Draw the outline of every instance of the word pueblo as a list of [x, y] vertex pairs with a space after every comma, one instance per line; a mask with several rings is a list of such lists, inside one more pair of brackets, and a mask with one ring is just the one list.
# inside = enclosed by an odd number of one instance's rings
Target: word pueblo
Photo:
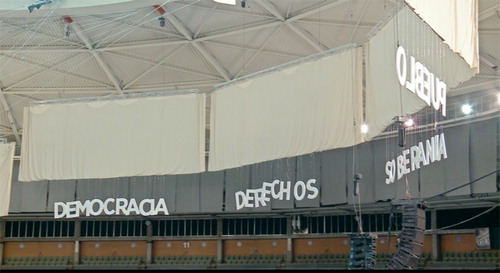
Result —
[[[441, 109], [443, 116], [446, 116], [446, 92], [447, 87], [445, 82], [441, 80], [432, 73], [421, 63], [417, 61], [414, 56], [410, 56], [410, 73], [408, 73], [408, 65], [407, 56], [405, 50], [402, 46], [399, 46], [396, 53], [396, 69], [400, 85], [417, 94], [420, 99], [426, 102], [428, 106], [432, 105], [435, 110]], [[407, 80], [408, 75], [409, 75], [409, 79]]]
[[[266, 206], [271, 199], [271, 198], [279, 200], [290, 200], [292, 188], [291, 181], [286, 181], [275, 180], [272, 182], [263, 182], [262, 188], [256, 189], [247, 189], [245, 192], [239, 191], [235, 193], [236, 205], [236, 209], [239, 210], [245, 207], [253, 208], [254, 207]], [[306, 197], [309, 199], [313, 199], [317, 197], [319, 193], [318, 189], [314, 184], [316, 183], [316, 179], [310, 179], [305, 183], [302, 181], [297, 181], [293, 187], [293, 195], [295, 200], [300, 201]], [[277, 190], [277, 186], [279, 186], [279, 190]]]

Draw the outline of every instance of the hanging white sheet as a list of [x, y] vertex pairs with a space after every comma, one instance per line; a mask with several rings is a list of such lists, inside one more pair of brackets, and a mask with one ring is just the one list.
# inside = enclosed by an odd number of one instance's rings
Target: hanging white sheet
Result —
[[406, 0], [406, 2], [412, 6], [417, 14], [426, 22], [443, 38], [445, 43], [448, 44], [453, 51], [459, 53], [474, 70], [477, 74], [479, 70], [478, 30], [478, 4], [477, 0], [434, 0], [430, 1], [414, 0]]
[[33, 105], [24, 109], [24, 126], [19, 181], [25, 181], [102, 178], [174, 174], [182, 174], [202, 172], [205, 168], [205, 94], [192, 93], [180, 95], [141, 97], [85, 102]]
[[11, 186], [13, 165], [13, 161], [15, 149], [15, 143], [0, 143], [0, 217], [8, 215], [10, 201], [11, 191]]
[[[366, 116], [365, 120], [369, 128], [366, 141], [380, 134], [386, 127], [394, 122], [393, 118], [397, 116], [404, 116], [412, 114], [427, 106], [433, 105], [432, 100], [437, 101], [436, 114], [443, 115], [446, 111], [446, 93], [436, 91], [438, 79], [446, 84], [446, 92], [451, 93], [450, 89], [471, 78], [475, 73], [475, 69], [471, 68], [464, 59], [450, 49], [435, 32], [412, 11], [408, 6], [404, 5], [402, 9], [365, 44], [366, 68]], [[412, 92], [405, 82], [411, 85], [415, 83], [422, 92], [418, 92], [414, 87]], [[430, 91], [431, 87], [435, 91]]]
[[351, 49], [346, 51], [309, 61], [253, 79], [219, 89], [211, 94], [211, 107], [209, 171], [214, 171], [242, 166], [254, 163], [289, 157], [336, 148], [351, 146], [363, 141], [355, 122], [360, 122], [362, 113], [361, 80], [361, 49]]

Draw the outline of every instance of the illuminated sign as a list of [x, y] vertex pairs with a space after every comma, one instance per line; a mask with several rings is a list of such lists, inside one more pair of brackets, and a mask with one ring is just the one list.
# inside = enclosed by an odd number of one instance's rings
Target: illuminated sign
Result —
[[408, 59], [405, 50], [402, 46], [399, 46], [396, 53], [396, 69], [400, 85], [406, 88], [417, 95], [421, 99], [426, 102], [428, 106], [432, 105], [436, 111], [441, 108], [442, 115], [446, 116], [446, 92], [447, 87], [445, 83], [428, 70], [428, 68], [420, 62], [416, 60], [414, 56], [410, 56], [410, 60], [408, 65]]
[[54, 202], [54, 218], [75, 218], [81, 215], [90, 216], [95, 216], [103, 214], [106, 215], [129, 215], [133, 213], [144, 216], [153, 216], [163, 212], [164, 216], [169, 214], [164, 198], [160, 198], [156, 203], [154, 199], [144, 199], [138, 203], [134, 198], [129, 199], [123, 198], [109, 198], [103, 201], [99, 199], [87, 200], [83, 203], [81, 201], [59, 202]]
[[262, 206], [267, 206], [267, 204], [272, 198], [276, 200], [291, 200], [292, 190], [294, 199], [298, 201], [305, 199], [303, 198], [314, 199], [319, 195], [319, 191], [315, 184], [317, 179], [309, 179], [307, 182], [297, 181], [292, 188], [291, 181], [284, 182], [286, 181], [275, 180], [271, 183], [267, 182], [263, 182], [262, 188], [254, 189], [248, 189], [245, 191], [239, 191], [235, 193], [236, 205], [236, 209], [239, 210], [245, 207], [254, 208]]

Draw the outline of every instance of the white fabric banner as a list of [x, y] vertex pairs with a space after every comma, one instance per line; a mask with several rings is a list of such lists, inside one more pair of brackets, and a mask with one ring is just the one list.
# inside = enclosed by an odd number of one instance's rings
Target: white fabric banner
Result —
[[13, 161], [15, 150], [15, 143], [0, 143], [0, 217], [8, 215], [10, 202], [12, 177]]
[[250, 164], [354, 145], [362, 141], [362, 137], [358, 130], [362, 115], [361, 49], [357, 48], [303, 63], [253, 79], [219, 89], [211, 94], [211, 107], [209, 171], [214, 171], [242, 166]]
[[453, 51], [458, 53], [465, 59], [467, 63], [479, 73], [478, 27], [478, 4], [477, 0], [434, 0], [430, 1], [416, 0], [405, 0], [414, 8], [416, 13], [438, 33], [450, 47]]
[[385, 130], [387, 126], [393, 123], [396, 116], [406, 116], [417, 112], [427, 106], [433, 106], [436, 110], [438, 115], [446, 115], [446, 94], [450, 89], [471, 78], [475, 73], [475, 69], [471, 68], [464, 59], [450, 49], [435, 32], [412, 11], [408, 6], [405, 6], [378, 32], [370, 40], [365, 46], [366, 66], [366, 116], [365, 120], [370, 129], [365, 140], [370, 140]]
[[156, 175], [197, 173], [205, 170], [205, 94], [190, 93], [182, 95], [158, 96], [70, 103], [49, 104], [26, 107], [24, 115], [24, 126], [19, 181], [25, 181], [102, 178]]

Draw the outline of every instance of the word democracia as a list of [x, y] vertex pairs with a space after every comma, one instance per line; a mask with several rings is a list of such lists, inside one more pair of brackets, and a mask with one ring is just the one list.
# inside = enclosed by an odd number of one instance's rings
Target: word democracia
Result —
[[81, 215], [90, 216], [95, 216], [103, 214], [106, 215], [129, 215], [133, 213], [144, 216], [153, 216], [162, 213], [165, 215], [169, 215], [166, 203], [164, 198], [160, 198], [156, 203], [154, 199], [144, 199], [138, 203], [134, 198], [129, 199], [123, 198], [109, 198], [103, 201], [99, 199], [87, 200], [83, 203], [81, 201], [59, 202], [54, 202], [54, 218], [75, 218]]
[[387, 177], [385, 180], [386, 184], [394, 183], [397, 175], [397, 180], [401, 179], [403, 175], [407, 174], [418, 169], [422, 166], [425, 166], [436, 161], [447, 158], [447, 153], [445, 140], [443, 132], [439, 135], [436, 135], [432, 137], [424, 142], [420, 142], [416, 145], [413, 146], [408, 149], [403, 150], [402, 154], [397, 156], [397, 158], [386, 162], [385, 169]]
[[245, 191], [239, 191], [235, 193], [236, 205], [236, 209], [239, 210], [245, 207], [254, 208], [262, 206], [267, 206], [267, 203], [270, 202], [271, 198], [278, 200], [290, 200], [292, 191], [292, 189], [295, 200], [299, 201], [305, 199], [303, 198], [313, 199], [317, 197], [319, 193], [318, 189], [314, 184], [316, 183], [316, 179], [309, 179], [307, 182], [297, 181], [292, 188], [291, 182], [291, 181], [284, 182], [286, 181], [275, 180], [271, 183], [267, 182], [263, 182], [262, 188], [254, 189], [248, 189]]

